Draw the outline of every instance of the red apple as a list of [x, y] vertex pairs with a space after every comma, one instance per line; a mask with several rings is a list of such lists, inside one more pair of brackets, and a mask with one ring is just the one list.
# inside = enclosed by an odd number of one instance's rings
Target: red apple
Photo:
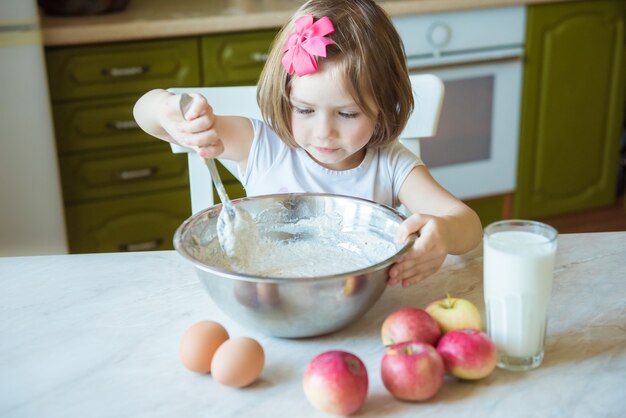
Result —
[[438, 324], [442, 334], [458, 329], [473, 329], [482, 330], [481, 316], [479, 311], [476, 306], [466, 299], [458, 298], [454, 298], [449, 295], [446, 298], [435, 301], [429, 304], [425, 309]]
[[368, 387], [368, 377], [366, 368], [362, 361], [355, 355], [344, 351], [333, 350], [322, 353], [315, 357], [308, 365], [303, 378], [303, 386], [304, 392], [309, 402], [322, 411], [333, 414], [345, 416], [351, 415], [359, 409], [366, 400]]
[[417, 308], [407, 307], [395, 311], [387, 317], [383, 323], [381, 331], [382, 342], [386, 346], [407, 341], [420, 341], [434, 346], [441, 334], [438, 324], [434, 320], [425, 310]]
[[433, 346], [417, 341], [409, 341], [400, 343], [387, 347], [381, 363], [381, 376], [384, 385], [393, 396], [401, 400], [418, 401], [429, 399], [437, 393], [443, 384], [445, 371], [443, 361]]
[[455, 330], [447, 333], [441, 338], [437, 346], [437, 350], [443, 359], [447, 372], [459, 378], [473, 380], [483, 378], [487, 376], [494, 370], [497, 360], [497, 353], [496, 346], [484, 332], [477, 330]]

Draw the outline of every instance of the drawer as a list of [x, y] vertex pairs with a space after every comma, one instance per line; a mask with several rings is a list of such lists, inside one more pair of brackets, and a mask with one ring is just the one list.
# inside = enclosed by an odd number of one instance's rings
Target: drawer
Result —
[[224, 35], [213, 35], [203, 37], [201, 41], [202, 64], [203, 70], [203, 80], [205, 86], [230, 85], [255, 85], [266, 61], [269, 49], [277, 32], [273, 30], [270, 31], [252, 32]]
[[135, 93], [142, 94], [150, 89], [189, 86], [198, 86], [199, 82], [198, 39], [184, 39], [149, 42], [120, 43], [107, 45], [65, 48], [52, 48], [46, 50], [46, 59], [49, 83], [52, 100], [74, 99], [111, 96]]
[[191, 215], [190, 197], [187, 188], [176, 191], [138, 196], [124, 199], [113, 199], [101, 202], [66, 206], [65, 210], [69, 244], [71, 253], [113, 252], [128, 251], [165, 250], [173, 248], [172, 239], [178, 226]]
[[70, 203], [88, 200], [130, 195], [180, 187], [189, 187], [187, 158], [183, 155], [172, 154], [168, 145], [164, 143], [148, 147], [66, 156], [60, 158], [62, 182], [65, 203]]
[[126, 98], [114, 99], [101, 99], [96, 101], [55, 104], [53, 110], [58, 152], [63, 153], [111, 148], [125, 146], [155, 143], [155, 138], [142, 131], [135, 122], [132, 109], [139, 96], [131, 96]]

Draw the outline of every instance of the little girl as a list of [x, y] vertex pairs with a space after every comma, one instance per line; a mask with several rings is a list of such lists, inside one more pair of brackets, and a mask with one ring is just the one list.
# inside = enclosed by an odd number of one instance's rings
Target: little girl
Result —
[[222, 158], [236, 161], [248, 196], [294, 192], [323, 192], [361, 197], [394, 207], [404, 204], [413, 214], [403, 224], [396, 239], [401, 243], [412, 233], [419, 235], [412, 249], [390, 269], [388, 284], [409, 286], [433, 274], [440, 268], [447, 254], [461, 254], [475, 247], [482, 237], [481, 223], [475, 213], [436, 182], [420, 159], [401, 145], [398, 139], [413, 108], [413, 98], [402, 42], [386, 13], [372, 0], [310, 0], [299, 9], [277, 36], [257, 86], [257, 98], [264, 120], [252, 120], [244, 117], [215, 115], [209, 103], [201, 95], [194, 95], [194, 101], [182, 119], [178, 105], [179, 96], [160, 89], [148, 92], [135, 104], [134, 115], [141, 128], [153, 136], [194, 149], [203, 158]]

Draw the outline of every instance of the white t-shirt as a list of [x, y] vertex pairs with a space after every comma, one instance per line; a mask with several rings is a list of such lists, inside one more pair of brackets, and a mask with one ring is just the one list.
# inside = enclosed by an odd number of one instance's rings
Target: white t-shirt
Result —
[[241, 175], [242, 183], [248, 196], [255, 196], [282, 193], [313, 192], [346, 195], [368, 199], [392, 207], [399, 207], [398, 193], [405, 179], [413, 168], [423, 163], [420, 158], [411, 152], [398, 142], [376, 149], [367, 149], [365, 157], [359, 166], [353, 169], [337, 171], [322, 167], [301, 148], [293, 149], [286, 145], [271, 128], [261, 120], [251, 119], [254, 131], [254, 137], [247, 164], [246, 172]]

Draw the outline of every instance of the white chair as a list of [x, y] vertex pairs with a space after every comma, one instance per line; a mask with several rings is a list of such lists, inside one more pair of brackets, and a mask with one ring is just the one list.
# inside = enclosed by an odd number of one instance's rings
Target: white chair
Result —
[[[444, 85], [438, 77], [430, 74], [410, 75], [415, 102], [415, 109], [400, 137], [400, 141], [410, 150], [420, 156], [419, 139], [435, 136], [444, 95]], [[243, 86], [241, 87], [211, 87], [189, 88], [173, 88], [168, 90], [175, 93], [198, 93], [204, 96], [217, 114], [228, 115], [237, 115], [261, 119], [261, 114], [256, 101], [256, 86]], [[188, 153], [188, 158], [192, 207], [193, 214], [214, 204], [211, 177], [202, 159], [190, 149], [172, 144], [171, 148], [174, 153]], [[219, 159], [220, 163], [224, 165], [235, 177], [240, 178], [235, 162]]]

